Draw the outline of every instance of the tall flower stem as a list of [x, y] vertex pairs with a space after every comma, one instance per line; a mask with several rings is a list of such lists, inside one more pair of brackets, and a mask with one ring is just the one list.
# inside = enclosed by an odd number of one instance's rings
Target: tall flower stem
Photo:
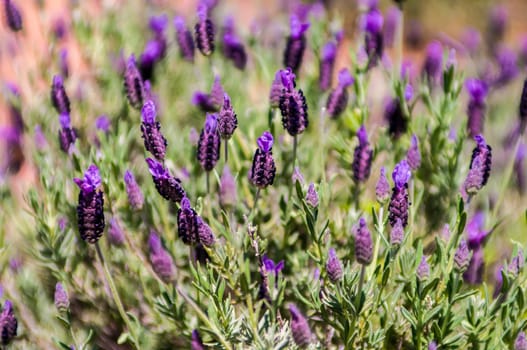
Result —
[[107, 282], [110, 288], [111, 293], [120, 315], [129, 330], [132, 341], [136, 349], [141, 349], [139, 344], [138, 339], [127, 315], [125, 311], [121, 300], [114, 282], [103, 254], [97, 241], [95, 244], [96, 251], [100, 261], [103, 266], [104, 271]]
[[261, 187], [260, 189], [258, 186], [254, 199], [253, 207], [252, 207], [248, 217], [249, 221], [252, 222], [252, 217], [255, 212], [257, 205], [258, 200], [260, 196]]
[[294, 136], [293, 147], [293, 172], [296, 165], [297, 147], [297, 143], [298, 143], [297, 139], [297, 135]]
[[224, 140], [224, 144], [225, 158], [225, 163], [227, 163], [228, 159], [228, 141], [226, 140]]
[[359, 307], [361, 296], [363, 286], [364, 282], [366, 266], [365, 265], [361, 265], [361, 270], [360, 274], [359, 281], [356, 298], [355, 303], [356, 304], [355, 306], [357, 310], [357, 313], [356, 317], [358, 317], [359, 311]]
[[207, 171], [206, 174], [206, 193], [209, 194], [210, 192], [210, 186], [209, 171]]

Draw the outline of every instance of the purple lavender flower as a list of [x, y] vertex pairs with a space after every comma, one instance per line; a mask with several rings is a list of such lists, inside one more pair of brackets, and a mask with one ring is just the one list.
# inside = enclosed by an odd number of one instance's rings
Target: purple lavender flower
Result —
[[225, 92], [221, 83], [220, 77], [217, 74], [212, 85], [211, 90], [209, 97], [210, 105], [211, 103], [214, 107], [214, 111], [215, 111], [219, 110], [222, 105], [224, 101], [224, 98]]
[[34, 131], [34, 141], [36, 146], [39, 151], [43, 151], [44, 149], [48, 147], [48, 142], [45, 135], [44, 134], [40, 125], [36, 125]]
[[427, 53], [425, 61], [423, 68], [423, 73], [426, 77], [429, 84], [432, 85], [437, 85], [441, 82], [442, 76], [443, 47], [439, 41], [433, 41], [428, 45], [427, 49]]
[[289, 309], [291, 316], [291, 330], [294, 342], [298, 347], [303, 348], [307, 347], [311, 342], [312, 334], [308, 322], [302, 313], [298, 309], [296, 306], [291, 304], [289, 305]]
[[215, 32], [213, 23], [208, 16], [208, 8], [206, 4], [200, 3], [197, 10], [198, 22], [195, 26], [195, 38], [196, 44], [201, 53], [205, 56], [210, 56], [213, 52], [215, 48], [214, 40], [214, 36]]
[[264, 188], [273, 184], [276, 171], [275, 163], [273, 158], [272, 151], [273, 142], [274, 142], [272, 134], [266, 131], [257, 139], [258, 147], [253, 158], [252, 166], [248, 173], [249, 180], [252, 184], [260, 188]]
[[407, 131], [408, 123], [408, 118], [404, 114], [399, 99], [393, 98], [387, 103], [385, 109], [384, 118], [388, 123], [388, 131], [391, 136], [396, 139], [398, 138]]
[[461, 39], [461, 41], [465, 47], [468, 52], [473, 55], [477, 52], [481, 44], [481, 35], [480, 33], [477, 29], [473, 28], [467, 28], [463, 33]]
[[68, 295], [62, 284], [63, 283], [58, 282], [55, 287], [54, 298], [54, 302], [55, 306], [59, 312], [63, 313], [67, 311], [69, 309], [70, 303]]
[[328, 276], [330, 280], [334, 283], [338, 282], [342, 277], [343, 275], [343, 270], [342, 265], [336, 254], [336, 253], [335, 249], [331, 248], [328, 254], [328, 258], [326, 264], [326, 271]]
[[389, 206], [389, 218], [390, 224], [393, 228], [399, 219], [403, 227], [406, 227], [408, 223], [408, 211], [410, 203], [408, 196], [408, 182], [411, 177], [411, 170], [406, 160], [403, 160], [396, 165], [392, 175], [394, 186], [392, 190], [392, 194]]
[[523, 134], [523, 130], [524, 131], [527, 124], [527, 78], [524, 82], [521, 95], [519, 107], [520, 129]]
[[373, 158], [373, 150], [370, 146], [368, 139], [366, 130], [363, 124], [357, 132], [357, 136], [359, 140], [359, 143], [356, 147], [354, 151], [354, 156], [352, 164], [353, 176], [356, 183], [365, 182], [369, 177], [371, 170], [371, 166]]
[[474, 285], [481, 284], [483, 280], [483, 274], [485, 265], [484, 260], [483, 253], [483, 249], [478, 247], [472, 251], [472, 255], [469, 263], [466, 270], [463, 274], [464, 281], [470, 284]]
[[223, 41], [223, 53], [225, 57], [233, 62], [236, 68], [242, 70], [245, 68], [247, 61], [247, 55], [244, 46], [239, 38], [236, 34], [234, 28], [234, 21], [232, 17], [228, 17], [225, 22], [224, 26]]
[[126, 170], [124, 176], [124, 180], [129, 204], [134, 210], [138, 210], [142, 209], [144, 202], [144, 197], [140, 187], [137, 183], [133, 174], [130, 170]]
[[318, 207], [319, 201], [318, 193], [317, 192], [313, 183], [310, 183], [310, 184], [307, 191], [305, 199], [307, 204], [313, 208], [314, 208]]
[[68, 54], [68, 53], [67, 49], [64, 48], [60, 50], [59, 57], [59, 65], [61, 73], [62, 76], [67, 77], [69, 76]]
[[278, 278], [278, 274], [283, 270], [284, 266], [284, 260], [282, 260], [277, 263], [276, 263], [265, 254], [264, 254], [262, 258], [262, 262], [266, 272], [274, 274], [274, 275], [276, 279]]
[[144, 81], [153, 79], [153, 73], [156, 65], [164, 56], [166, 52], [166, 42], [161, 41], [156, 38], [147, 42], [144, 49], [139, 58], [139, 71], [141, 76]]
[[163, 248], [161, 241], [158, 235], [152, 230], [150, 234], [149, 239], [150, 259], [154, 272], [166, 283], [170, 283], [174, 278], [175, 272], [175, 268], [173, 260], [169, 253]]
[[220, 147], [220, 137], [217, 126], [217, 114], [207, 114], [205, 125], [200, 134], [200, 138], [198, 142], [197, 151], [197, 158], [203, 169], [208, 172], [214, 168], [219, 159], [220, 153], [219, 149]]
[[505, 47], [501, 47], [498, 51], [496, 55], [497, 62], [499, 67], [499, 71], [498, 76], [494, 79], [493, 84], [494, 86], [499, 87], [503, 86], [507, 84], [513, 80], [519, 73], [519, 71], [517, 63], [518, 59], [517, 55], [514, 51], [510, 49]]
[[370, 231], [367, 226], [365, 219], [361, 217], [359, 221], [359, 225], [356, 229], [355, 236], [355, 256], [358, 263], [364, 265], [368, 265], [371, 263], [373, 255], [373, 244]]
[[152, 100], [145, 101], [145, 103], [141, 111], [142, 119], [141, 129], [145, 147], [158, 161], [162, 161], [165, 159], [167, 142], [160, 129], [161, 128], [160, 124], [156, 119], [156, 110], [155, 105]]
[[354, 82], [354, 80], [347, 68], [344, 68], [339, 71], [338, 80], [339, 82], [337, 87], [331, 91], [331, 92], [326, 103], [326, 109], [328, 114], [331, 118], [335, 118], [339, 116], [344, 111], [347, 106], [349, 98], [347, 87], [351, 86]]
[[483, 80], [475, 79], [466, 79], [465, 85], [470, 97], [467, 109], [468, 121], [467, 127], [469, 136], [473, 137], [483, 132], [483, 128], [486, 105], [486, 99], [488, 91], [488, 88], [486, 84]]
[[183, 17], [177, 16], [174, 19], [174, 24], [176, 31], [176, 40], [179, 47], [181, 57], [190, 62], [194, 62], [194, 50], [195, 48], [193, 39], [192, 34], [186, 25]]
[[487, 238], [490, 233], [489, 231], [484, 230], [484, 222], [485, 220], [483, 211], [479, 211], [471, 218], [466, 226], [467, 237], [468, 243], [468, 247], [473, 250], [477, 249], [482, 247]]
[[365, 36], [364, 38], [365, 42], [364, 46], [368, 59], [368, 70], [376, 66], [379, 60], [383, 55], [383, 42], [384, 40], [382, 32], [383, 22], [384, 20], [381, 12], [376, 7], [372, 7], [364, 16], [362, 20], [362, 24]]
[[417, 170], [420, 167], [421, 163], [421, 155], [419, 149], [419, 143], [417, 138], [415, 134], [413, 134], [411, 139], [411, 143], [410, 147], [407, 152], [406, 157], [408, 164], [413, 171]]
[[306, 43], [305, 33], [309, 27], [309, 24], [302, 23], [296, 14], [292, 14], [290, 18], [290, 34], [287, 38], [286, 46], [283, 57], [283, 64], [286, 68], [290, 68], [293, 72], [297, 73], [301, 65], [304, 52], [305, 51]]
[[437, 343], [435, 341], [431, 341], [428, 345], [428, 350], [437, 350]]
[[70, 114], [71, 110], [70, 109], [70, 102], [67, 94], [65, 90], [63, 82], [63, 78], [59, 75], [54, 75], [51, 90], [51, 100], [54, 107], [59, 114]]
[[455, 253], [454, 258], [454, 265], [455, 269], [459, 272], [464, 272], [467, 268], [470, 262], [471, 255], [467, 245], [467, 242], [463, 239], [462, 239]]
[[200, 244], [204, 246], [210, 247], [214, 244], [215, 240], [215, 236], [210, 227], [200, 216], [197, 216], [197, 237], [199, 241]]
[[514, 276], [517, 276], [521, 271], [525, 263], [525, 259], [522, 248], [521, 250], [520, 248], [517, 253], [517, 255], [512, 258], [510, 263], [508, 266], [508, 272]]
[[516, 178], [516, 181], [520, 195], [525, 193], [526, 185], [525, 167], [524, 160], [527, 154], [527, 148], [524, 143], [520, 143], [515, 159], [514, 165], [513, 167]]
[[419, 280], [423, 280], [429, 277], [430, 273], [430, 267], [428, 263], [425, 255], [423, 255], [421, 259], [421, 261], [418, 266], [416, 272], [417, 277]]
[[111, 218], [109, 222], [108, 236], [108, 240], [112, 245], [116, 246], [120, 246], [124, 245], [125, 239], [124, 233], [117, 219], [113, 218]]
[[225, 164], [220, 181], [219, 197], [221, 205], [226, 207], [233, 206], [237, 205], [237, 189], [235, 179], [231, 173], [229, 167]]
[[58, 134], [59, 144], [62, 151], [66, 153], [70, 153], [70, 148], [74, 145], [77, 138], [77, 133], [75, 129], [71, 127], [71, 123], [69, 114], [62, 114], [58, 117], [61, 125], [61, 128]]
[[160, 195], [167, 200], [179, 203], [185, 195], [185, 191], [181, 185], [180, 179], [176, 178], [169, 174], [168, 170], [164, 168], [162, 164], [155, 160], [147, 157], [146, 161], [148, 164], [150, 173], [151, 173], [155, 186]]
[[198, 146], [197, 145], [199, 141], [199, 134], [195, 128], [193, 127], [192, 127], [189, 132], [189, 141], [191, 145], [196, 146]]
[[474, 138], [477, 144], [472, 153], [472, 157], [469, 172], [464, 183], [464, 190], [469, 196], [477, 193], [487, 182], [490, 175], [492, 160], [492, 148], [486, 144], [485, 139], [480, 135], [476, 135]]
[[525, 332], [521, 331], [523, 332], [519, 332], [514, 344], [514, 350], [527, 350], [527, 338]]
[[199, 334], [198, 330], [194, 329], [192, 332], [191, 341], [191, 350], [205, 350], [205, 347]]
[[487, 43], [491, 52], [493, 52], [498, 44], [503, 40], [505, 33], [507, 25], [508, 19], [508, 13], [506, 7], [502, 5], [495, 5], [491, 10], [489, 14], [489, 19], [487, 31]]
[[382, 204], [386, 202], [390, 197], [390, 186], [385, 173], [385, 167], [381, 167], [379, 179], [376, 185], [376, 198], [378, 202]]
[[101, 184], [101, 179], [99, 169], [93, 164], [88, 167], [83, 179], [77, 178], [73, 179], [80, 189], [78, 200], [77, 213], [77, 217], [79, 232], [82, 239], [87, 242], [92, 244], [96, 243], [103, 234], [105, 223], [103, 208], [104, 200], [102, 191], [97, 189]]
[[18, 323], [14, 313], [12, 302], [9, 300], [5, 300], [4, 306], [0, 315], [0, 328], [1, 340], [3, 345], [8, 345], [11, 341], [17, 334], [17, 329]]
[[224, 93], [223, 105], [219, 113], [218, 120], [218, 130], [220, 135], [222, 139], [226, 140], [230, 139], [234, 132], [237, 127], [238, 122], [236, 114], [233, 109], [230, 98], [227, 93]]
[[124, 85], [126, 92], [127, 97], [130, 104], [133, 108], [138, 109], [142, 109], [145, 98], [144, 82], [138, 69], [136, 63], [134, 55], [131, 55], [127, 61], [126, 68], [124, 74]]
[[385, 23], [384, 28], [384, 43], [386, 47], [390, 48], [394, 46], [396, 34], [400, 27], [401, 23], [401, 15], [402, 13], [400, 9], [392, 5], [387, 11]]
[[198, 215], [195, 211], [191, 206], [189, 199], [187, 197], [183, 197], [181, 201], [181, 206], [178, 210], [177, 214], [178, 234], [184, 243], [188, 245], [192, 245], [196, 243], [198, 239], [198, 223], [197, 221]]
[[399, 218], [397, 218], [395, 224], [392, 228], [390, 234], [390, 243], [393, 245], [399, 245], [403, 242], [404, 238], [404, 228], [402, 222]]
[[275, 75], [275, 77], [272, 83], [269, 96], [270, 104], [270, 108], [275, 108], [279, 107], [280, 101], [280, 95], [281, 97], [283, 87], [282, 82], [281, 73], [282, 75], [282, 70], [278, 70]]
[[284, 127], [291, 136], [295, 136], [304, 132], [304, 131], [308, 126], [309, 122], [308, 117], [308, 107], [302, 89], [295, 89], [294, 73], [289, 68], [281, 71], [281, 75], [282, 83], [284, 87], [280, 96], [279, 106], [282, 117], [282, 123]]
[[102, 132], [107, 133], [109, 132], [111, 126], [111, 122], [109, 118], [105, 115], [100, 115], [95, 121], [95, 123], [96, 129], [102, 131]]
[[332, 78], [335, 61], [337, 50], [337, 46], [332, 40], [323, 46], [320, 60], [319, 71], [319, 87], [321, 91], [325, 91], [331, 87], [332, 82]]
[[20, 11], [18, 7], [10, 0], [4, 0], [4, 6], [5, 14], [7, 22], [9, 28], [14, 32], [20, 31], [22, 28], [22, 19]]
[[306, 184], [302, 173], [301, 172], [299, 167], [295, 165], [291, 179], [294, 185], [297, 181], [298, 182], [302, 185]]

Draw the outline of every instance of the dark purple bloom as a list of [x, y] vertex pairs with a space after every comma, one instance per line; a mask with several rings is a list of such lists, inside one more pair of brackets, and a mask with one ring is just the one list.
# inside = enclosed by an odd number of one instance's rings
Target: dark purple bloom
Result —
[[439, 41], [433, 41], [428, 45], [427, 49], [427, 53], [425, 61], [423, 68], [423, 72], [424, 73], [430, 85], [437, 85], [441, 82], [442, 76], [443, 47]]
[[192, 332], [191, 343], [191, 350], [205, 350], [205, 347], [199, 334], [198, 330], [194, 329]]
[[290, 35], [288, 36], [283, 58], [283, 64], [286, 68], [290, 68], [293, 72], [297, 73], [301, 65], [304, 52], [305, 51], [306, 43], [305, 33], [309, 27], [309, 24], [302, 23], [296, 14], [292, 14], [290, 18]]
[[343, 275], [343, 270], [342, 265], [336, 254], [336, 253], [335, 249], [331, 248], [328, 254], [328, 258], [326, 262], [326, 271], [328, 276], [330, 280], [334, 283], [338, 282], [342, 277]]
[[357, 136], [359, 140], [359, 143], [356, 147], [354, 151], [354, 156], [352, 165], [353, 175], [355, 182], [365, 182], [369, 177], [371, 170], [371, 166], [373, 158], [373, 150], [370, 146], [368, 139], [366, 130], [363, 124], [357, 132]]
[[305, 199], [307, 204], [314, 208], [318, 207], [319, 201], [318, 193], [317, 192], [313, 183], [310, 183], [310, 184], [307, 191]]
[[208, 114], [206, 120], [204, 127], [201, 132], [197, 148], [197, 158], [203, 169], [208, 172], [214, 168], [220, 156], [220, 137], [217, 126], [217, 114]]
[[96, 119], [95, 124], [96, 128], [101, 131], [107, 133], [109, 130], [111, 126], [111, 122], [109, 118], [103, 114]]
[[469, 93], [469, 103], [467, 109], [468, 120], [467, 127], [469, 136], [473, 137], [483, 132], [483, 128], [486, 105], [486, 99], [488, 91], [487, 84], [483, 80], [475, 79], [467, 79], [465, 83], [466, 88]]
[[520, 195], [525, 193], [526, 185], [525, 167], [524, 160], [527, 154], [527, 148], [524, 143], [520, 143], [515, 159], [514, 166], [514, 172], [516, 177], [516, 181]]
[[337, 46], [332, 40], [323, 46], [320, 59], [319, 72], [319, 86], [322, 91], [325, 91], [331, 87], [332, 81], [333, 70], [337, 51]]
[[518, 61], [517, 54], [513, 50], [503, 47], [498, 50], [496, 59], [499, 67], [499, 71], [498, 76], [494, 79], [493, 83], [496, 87], [500, 87], [505, 85], [512, 81], [519, 73], [517, 62]]
[[477, 144], [472, 153], [472, 157], [468, 174], [464, 184], [464, 190], [469, 195], [474, 195], [486, 184], [490, 175], [492, 160], [492, 150], [490, 146], [486, 144], [485, 139], [480, 135], [476, 135], [474, 138]]
[[368, 265], [371, 263], [373, 255], [373, 244], [370, 231], [367, 226], [365, 219], [361, 217], [355, 233], [355, 257], [358, 263], [364, 265]]
[[162, 161], [165, 159], [167, 142], [160, 129], [161, 128], [160, 124], [156, 119], [156, 109], [153, 101], [149, 100], [145, 102], [145, 103], [141, 111], [142, 119], [141, 129], [145, 147], [158, 161]]
[[237, 203], [237, 191], [236, 182], [228, 166], [225, 164], [220, 180], [219, 198], [222, 206], [235, 206]]
[[4, 306], [0, 315], [0, 327], [1, 327], [0, 331], [2, 343], [4, 345], [8, 345], [11, 341], [17, 334], [17, 329], [18, 323], [14, 313], [13, 306], [10, 300], [5, 300]]
[[59, 75], [54, 75], [51, 90], [51, 100], [54, 107], [59, 114], [70, 114], [70, 102], [67, 94], [65, 90], [63, 82], [63, 78]]
[[429, 277], [430, 273], [430, 267], [426, 259], [426, 257], [424, 254], [421, 259], [421, 261], [418, 266], [416, 272], [417, 277], [419, 280], [423, 280]]
[[77, 138], [77, 133], [75, 129], [71, 127], [71, 123], [69, 114], [62, 114], [58, 117], [61, 125], [61, 128], [58, 134], [59, 144], [62, 151], [66, 153], [70, 153], [70, 148], [74, 145]]
[[180, 55], [186, 60], [190, 62], [194, 62], [194, 47], [195, 49], [194, 43], [191, 32], [186, 25], [183, 17], [178, 16], [174, 18], [174, 24], [176, 31], [176, 40], [180, 50]]
[[245, 68], [247, 61], [247, 54], [243, 44], [237, 35], [235, 34], [233, 29], [226, 31], [223, 36], [223, 53], [225, 57], [233, 62], [235, 67], [241, 70]]
[[190, 245], [197, 243], [198, 237], [198, 223], [197, 221], [198, 215], [192, 207], [188, 198], [184, 197], [181, 201], [181, 206], [177, 213], [178, 234], [179, 236], [185, 244]]
[[142, 109], [145, 98], [144, 84], [143, 80], [136, 65], [135, 58], [132, 54], [127, 61], [126, 68], [124, 74], [124, 84], [128, 100], [131, 106], [136, 109]]
[[312, 334], [308, 322], [302, 313], [298, 309], [296, 306], [291, 304], [289, 305], [289, 309], [291, 316], [290, 326], [294, 342], [298, 347], [303, 348], [307, 347], [311, 342]]
[[101, 185], [101, 179], [99, 169], [93, 164], [88, 167], [83, 179], [77, 178], [73, 179], [80, 189], [78, 200], [77, 213], [77, 217], [79, 232], [82, 239], [87, 242], [92, 244], [96, 243], [103, 234], [105, 223], [103, 203], [104, 204], [103, 192], [97, 188]]
[[257, 139], [258, 147], [253, 158], [252, 166], [248, 175], [250, 182], [261, 189], [273, 184], [276, 171], [275, 164], [272, 153], [272, 146], [274, 141], [271, 133], [266, 131]]
[[117, 246], [121, 246], [124, 244], [125, 240], [124, 232], [116, 218], [112, 218], [109, 222], [108, 235], [108, 241], [113, 245]]
[[474, 250], [482, 247], [487, 238], [490, 233], [489, 231], [484, 230], [484, 221], [485, 223], [484, 212], [478, 211], [469, 221], [466, 226], [466, 230], [468, 238], [468, 245], [470, 249]]
[[389, 206], [389, 218], [390, 224], [393, 228], [399, 219], [403, 227], [406, 227], [408, 223], [408, 211], [410, 203], [408, 196], [408, 182], [411, 176], [411, 170], [406, 160], [403, 160], [397, 164], [392, 174], [392, 177], [394, 182], [394, 186], [392, 190], [392, 194]]
[[417, 170], [420, 166], [421, 162], [421, 155], [419, 149], [419, 143], [417, 138], [415, 134], [413, 134], [411, 139], [411, 143], [410, 147], [407, 152], [406, 157], [408, 164], [413, 171]]
[[204, 246], [210, 247], [214, 244], [215, 240], [215, 236], [210, 227], [200, 216], [197, 216], [197, 237], [200, 244]]
[[230, 139], [236, 128], [238, 123], [236, 114], [233, 109], [230, 98], [227, 93], [224, 93], [223, 105], [219, 113], [218, 120], [218, 130], [220, 135], [222, 139], [226, 140]]
[[472, 251], [472, 255], [469, 263], [466, 270], [463, 274], [464, 281], [472, 285], [481, 284], [483, 280], [483, 273], [485, 265], [483, 256], [483, 252], [482, 248], [478, 248]]
[[138, 210], [142, 209], [144, 202], [144, 197], [140, 187], [137, 183], [133, 174], [130, 170], [126, 170], [124, 176], [125, 186], [128, 198], [128, 201], [130, 205], [134, 210]]
[[402, 13], [400, 9], [394, 6], [393, 6], [388, 9], [385, 22], [384, 29], [384, 43], [386, 47], [390, 48], [394, 46], [396, 35], [400, 29]]
[[181, 181], [169, 174], [168, 170], [164, 168], [162, 164], [155, 160], [147, 157], [146, 161], [148, 164], [150, 173], [151, 173], [155, 186], [160, 195], [167, 200], [179, 203], [185, 195], [185, 191], [181, 185]]
[[271, 273], [275, 275], [275, 278], [277, 278], [280, 271], [282, 271], [284, 267], [284, 260], [282, 260], [277, 263], [276, 263], [266, 255], [264, 254], [262, 258], [262, 262], [265, 269], [267, 273]]
[[284, 127], [291, 136], [295, 136], [304, 132], [304, 131], [308, 126], [309, 122], [308, 117], [308, 107], [302, 89], [294, 89], [294, 74], [289, 70], [282, 70], [281, 76], [283, 87], [280, 97], [279, 107], [282, 115], [282, 123]]
[[58, 282], [55, 287], [54, 298], [54, 302], [55, 306], [60, 313], [65, 312], [69, 309], [70, 303], [68, 295], [62, 284], [63, 283]]
[[364, 39], [365, 41], [364, 48], [368, 57], [368, 69], [372, 68], [376, 66], [380, 58], [382, 58], [383, 52], [384, 40], [382, 32], [383, 22], [383, 17], [381, 12], [376, 8], [372, 8], [363, 16], [363, 28], [365, 36]]
[[385, 167], [381, 167], [379, 179], [376, 185], [376, 197], [378, 202], [382, 204], [386, 202], [390, 197], [390, 186], [385, 173]]
[[347, 106], [349, 98], [347, 87], [351, 86], [354, 82], [354, 80], [347, 68], [344, 68], [339, 71], [338, 80], [339, 82], [337, 87], [331, 91], [331, 92], [326, 103], [326, 109], [328, 114], [331, 118], [335, 118], [339, 116], [344, 111]]
[[206, 4], [200, 3], [198, 6], [197, 14], [198, 16], [198, 22], [195, 26], [195, 36], [196, 44], [201, 53], [205, 56], [210, 56], [213, 52], [215, 47], [214, 40], [214, 26], [212, 22], [208, 17], [208, 8]]
[[167, 16], [163, 14], [164, 15], [154, 16], [150, 17], [149, 22], [149, 26], [150, 30], [154, 33], [155, 36], [160, 36], [164, 35], [164, 32], [168, 25], [168, 18]]
[[139, 58], [139, 69], [141, 77], [144, 81], [152, 79], [155, 66], [164, 56], [166, 52], [166, 43], [162, 42], [156, 38], [147, 42], [143, 51]]
[[175, 272], [175, 268], [173, 260], [169, 253], [163, 248], [161, 241], [158, 235], [152, 230], [150, 234], [149, 239], [150, 259], [154, 272], [166, 283], [170, 283], [174, 278]]
[[219, 106], [215, 105], [212, 101], [210, 95], [206, 93], [201, 91], [198, 91], [193, 94], [192, 101], [191, 101], [193, 105], [199, 106], [200, 109], [205, 112], [214, 112], [218, 110]]
[[525, 332], [521, 331], [523, 332], [519, 332], [514, 344], [514, 350], [527, 350], [527, 338]]
[[523, 132], [527, 124], [527, 80], [526, 78], [523, 85], [522, 92], [520, 100], [519, 108], [520, 128], [521, 132]]
[[470, 262], [471, 255], [466, 241], [462, 239], [455, 253], [454, 258], [454, 268], [459, 272], [464, 272], [467, 268]]
[[275, 75], [275, 77], [272, 83], [269, 96], [270, 104], [271, 108], [275, 108], [279, 107], [280, 101], [280, 95], [281, 97], [283, 87], [281, 75], [282, 70], [278, 70]]
[[19, 8], [10, 0], [4, 0], [4, 7], [7, 23], [10, 29], [15, 32], [20, 31], [22, 28], [22, 19]]
[[392, 228], [390, 234], [390, 243], [393, 245], [399, 245], [403, 242], [404, 238], [404, 228], [402, 222], [399, 218], [397, 218], [395, 224]]
[[399, 99], [395, 98], [390, 100], [387, 104], [385, 108], [384, 118], [388, 123], [388, 131], [391, 136], [396, 139], [398, 138], [407, 131], [408, 123], [408, 118], [404, 114]]

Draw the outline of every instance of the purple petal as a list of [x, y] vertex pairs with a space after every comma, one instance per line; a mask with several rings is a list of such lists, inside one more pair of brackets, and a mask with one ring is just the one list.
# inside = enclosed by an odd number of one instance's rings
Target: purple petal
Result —
[[404, 158], [401, 162], [396, 165], [394, 170], [392, 174], [392, 178], [395, 184], [398, 188], [402, 188], [410, 179], [411, 175], [411, 171], [410, 167], [405, 159]]
[[258, 138], [257, 143], [259, 147], [262, 152], [266, 153], [270, 151], [273, 145], [274, 140], [272, 135], [270, 132], [266, 131]]
[[338, 77], [339, 85], [343, 87], [347, 87], [353, 84], [354, 82], [354, 80], [351, 74], [347, 68], [340, 69]]

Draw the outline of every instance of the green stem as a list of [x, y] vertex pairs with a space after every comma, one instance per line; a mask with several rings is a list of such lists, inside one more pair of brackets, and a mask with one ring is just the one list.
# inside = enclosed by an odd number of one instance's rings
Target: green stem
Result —
[[206, 174], [206, 193], [209, 194], [210, 190], [210, 186], [209, 171], [207, 171]]
[[125, 323], [130, 333], [130, 336], [134, 345], [137, 349], [141, 349], [138, 340], [137, 336], [134, 334], [135, 332], [125, 311], [121, 300], [110, 272], [99, 245], [97, 241], [95, 244], [96, 251], [104, 270], [105, 276], [115, 303], [118, 309], [119, 314]]
[[294, 136], [293, 147], [293, 172], [296, 164], [297, 152], [297, 135]]
[[227, 164], [228, 160], [228, 140], [225, 139], [224, 142], [225, 159], [225, 163]]
[[361, 265], [361, 270], [360, 274], [359, 283], [357, 291], [356, 299], [355, 301], [357, 313], [356, 317], [358, 318], [358, 316], [360, 312], [359, 307], [361, 296], [365, 275], [366, 265]]
[[458, 277], [458, 275], [455, 271], [453, 274], [453, 294], [448, 296], [448, 303], [447, 308], [442, 326], [441, 327], [441, 336], [443, 340], [445, 337], [446, 328], [450, 318], [450, 314], [452, 303], [452, 299], [454, 294], [457, 293]]
[[80, 344], [77, 339], [73, 330], [71, 323], [71, 313], [69, 309], [69, 307], [67, 311], [68, 323], [68, 327], [67, 327], [72, 338], [75, 348], [75, 349], [79, 349], [81, 350], [81, 347], [77, 344]]
[[211, 323], [208, 317], [194, 301], [178, 286], [176, 288], [178, 292], [181, 296], [194, 310], [203, 323], [213, 331], [217, 337], [219, 342], [223, 345], [226, 350], [232, 350], [232, 348], [227, 341], [223, 336], [216, 326]]

